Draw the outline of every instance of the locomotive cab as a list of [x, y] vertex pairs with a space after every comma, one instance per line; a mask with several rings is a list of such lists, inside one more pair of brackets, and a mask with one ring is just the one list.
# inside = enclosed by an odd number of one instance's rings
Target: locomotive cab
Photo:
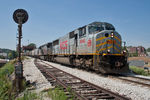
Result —
[[85, 66], [93, 66], [92, 69], [102, 73], [117, 73], [128, 72], [127, 56], [126, 55], [122, 53], [122, 41], [121, 37], [119, 33], [115, 31], [115, 29], [113, 25], [109, 23], [103, 22], [94, 22], [90, 24], [85, 26], [78, 29], [79, 31], [78, 42], [77, 51], [78, 55], [82, 55], [78, 58], [81, 59], [76, 63], [79, 63], [79, 65], [83, 65], [83, 69], [84, 68], [87, 68]]

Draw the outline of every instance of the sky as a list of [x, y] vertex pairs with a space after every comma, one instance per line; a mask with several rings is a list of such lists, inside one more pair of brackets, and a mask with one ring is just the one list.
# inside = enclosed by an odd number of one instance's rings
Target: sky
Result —
[[132, 45], [133, 46], [143, 46], [147, 48], [150, 47], [150, 0], [0, 0], [0, 48], [6, 48], [15, 50], [16, 48], [17, 40], [16, 35], [17, 37], [17, 25], [14, 21], [12, 17], [13, 13], [16, 9], [24, 9], [28, 12], [29, 18], [27, 22], [23, 24], [22, 33], [23, 31], [22, 45], [27, 45], [30, 43], [36, 43], [37, 47], [46, 43], [54, 40], [72, 31], [73, 30], [88, 24], [95, 21], [107, 22], [113, 24], [116, 29], [116, 31], [120, 33], [124, 42], [125, 40], [128, 46]]

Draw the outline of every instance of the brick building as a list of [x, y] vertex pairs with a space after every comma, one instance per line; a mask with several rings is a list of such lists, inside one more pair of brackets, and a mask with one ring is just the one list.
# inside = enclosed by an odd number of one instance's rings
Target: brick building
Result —
[[146, 49], [142, 46], [134, 47], [131, 46], [127, 47], [127, 48], [129, 55], [130, 56], [147, 56]]

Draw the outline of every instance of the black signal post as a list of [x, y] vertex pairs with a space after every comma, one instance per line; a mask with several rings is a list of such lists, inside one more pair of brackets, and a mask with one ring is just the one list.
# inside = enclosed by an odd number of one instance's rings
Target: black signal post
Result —
[[15, 66], [15, 78], [16, 88], [19, 93], [22, 89], [23, 74], [23, 65], [21, 59], [21, 45], [22, 31], [22, 24], [24, 24], [28, 19], [28, 13], [23, 9], [18, 9], [13, 13], [13, 17], [14, 21], [18, 24], [18, 35], [20, 35], [16, 38], [18, 38], [18, 43], [17, 47], [19, 56], [18, 55], [18, 60]]

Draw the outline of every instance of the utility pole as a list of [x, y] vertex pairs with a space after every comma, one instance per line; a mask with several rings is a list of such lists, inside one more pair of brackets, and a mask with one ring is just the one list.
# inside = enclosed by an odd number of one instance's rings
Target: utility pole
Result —
[[21, 59], [21, 45], [22, 31], [22, 24], [24, 24], [28, 19], [28, 13], [23, 9], [17, 9], [13, 14], [13, 18], [16, 23], [18, 24], [18, 35], [20, 35], [16, 38], [18, 38], [18, 48], [17, 46], [18, 50], [19, 57], [18, 55], [18, 60], [15, 66], [15, 83], [17, 92], [18, 92], [22, 91], [23, 85], [22, 87], [23, 77], [23, 65]]
[[126, 42], [124, 40], [123, 44], [124, 42], [124, 51], [126, 49], [125, 46], [126, 46]]
[[28, 41], [28, 46], [29, 44], [29, 39]]

